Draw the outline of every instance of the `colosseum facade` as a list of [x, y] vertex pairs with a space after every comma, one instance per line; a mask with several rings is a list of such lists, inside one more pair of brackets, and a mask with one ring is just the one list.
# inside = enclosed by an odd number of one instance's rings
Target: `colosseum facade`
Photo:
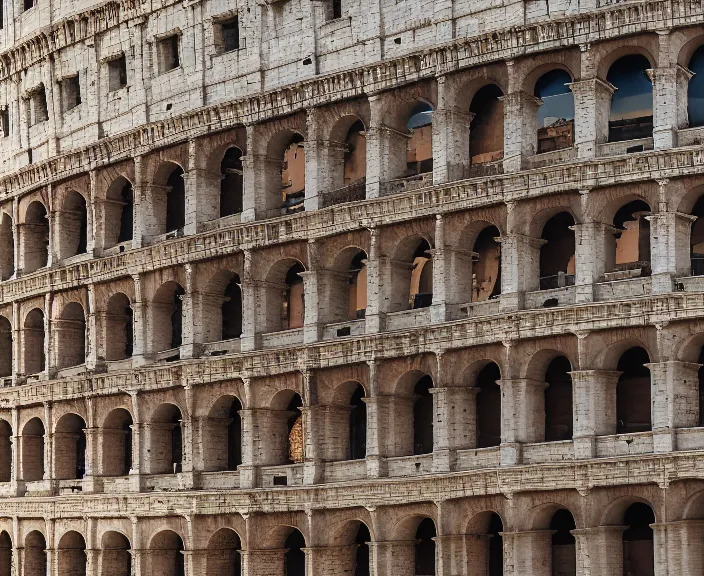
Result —
[[209, 0], [5, 0], [0, 11], [0, 576], [702, 576], [704, 569], [704, 220], [704, 112], [704, 2], [700, 0]]

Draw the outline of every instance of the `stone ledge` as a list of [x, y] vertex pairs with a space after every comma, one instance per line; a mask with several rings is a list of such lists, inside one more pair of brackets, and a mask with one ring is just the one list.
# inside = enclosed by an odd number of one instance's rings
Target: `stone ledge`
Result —
[[665, 455], [647, 455], [582, 461], [562, 464], [544, 464], [407, 478], [385, 479], [305, 487], [227, 491], [187, 491], [175, 493], [132, 493], [128, 495], [91, 495], [2, 499], [4, 516], [38, 517], [47, 516], [70, 518], [126, 517], [131, 515], [141, 517], [191, 514], [196, 515], [288, 512], [292, 510], [327, 509], [340, 509], [364, 506], [373, 507], [403, 505], [418, 502], [434, 502], [491, 495], [503, 495], [510, 498], [519, 493], [564, 490], [576, 490], [583, 494], [595, 489], [634, 485], [654, 484], [663, 489], [673, 482], [687, 480], [704, 480], [704, 452], [681, 452]]
[[[456, 39], [451, 42], [359, 68], [337, 72], [241, 99], [198, 109], [104, 139], [93, 145], [67, 153], [21, 169], [0, 179], [0, 201], [39, 187], [102, 166], [126, 159], [154, 148], [169, 146], [191, 138], [249, 123], [259, 122], [320, 105], [386, 90], [467, 68], [501, 60], [507, 60], [528, 54], [591, 43], [625, 35], [694, 25], [704, 21], [704, 5], [692, 10], [692, 3], [685, 0], [648, 0], [609, 6], [596, 11], [530, 25], [495, 31], [474, 37]], [[52, 53], [49, 38], [64, 26], [63, 22], [49, 33], [45, 31], [12, 50], [0, 55], [0, 79], [3, 79], [3, 66], [17, 74], [21, 69], [9, 63], [20, 57], [11, 55], [15, 50], [31, 63]], [[72, 20], [81, 19], [83, 15], [75, 15]], [[108, 3], [114, 10], [118, 3]]]
[[525, 200], [551, 194], [612, 184], [689, 176], [704, 173], [704, 145], [571, 163], [512, 174], [453, 182], [392, 196], [366, 200], [278, 218], [235, 225], [173, 240], [145, 248], [33, 273], [15, 280], [0, 283], [0, 305], [54, 291], [65, 290], [173, 266], [175, 261], [180, 264], [233, 254], [245, 249], [256, 249], [283, 243], [323, 238], [364, 228], [391, 225], [398, 222], [475, 208], [510, 201]]
[[220, 381], [263, 377], [299, 371], [326, 368], [495, 343], [588, 331], [651, 325], [704, 317], [704, 293], [675, 293], [666, 295], [558, 308], [539, 309], [450, 322], [402, 331], [361, 336], [337, 341], [191, 360], [115, 373], [89, 375], [0, 389], [0, 410], [51, 401], [120, 394], [130, 390], [145, 391], [206, 384]]

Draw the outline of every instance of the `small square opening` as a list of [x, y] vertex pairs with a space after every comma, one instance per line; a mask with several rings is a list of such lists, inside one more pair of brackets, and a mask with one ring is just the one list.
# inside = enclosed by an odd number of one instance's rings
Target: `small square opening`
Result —
[[64, 105], [64, 110], [68, 111], [76, 107], [81, 104], [81, 97], [79, 75], [64, 78], [61, 84], [62, 86]]
[[109, 91], [115, 91], [127, 86], [127, 75], [126, 58], [124, 54], [108, 62], [108, 77]]

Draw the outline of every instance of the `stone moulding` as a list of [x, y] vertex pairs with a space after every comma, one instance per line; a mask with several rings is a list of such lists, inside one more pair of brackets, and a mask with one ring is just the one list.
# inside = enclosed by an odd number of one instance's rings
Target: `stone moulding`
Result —
[[93, 396], [172, 388], [178, 386], [194, 386], [220, 381], [255, 378], [275, 375], [462, 348], [498, 342], [537, 338], [584, 331], [643, 326], [704, 317], [704, 293], [675, 293], [664, 295], [560, 308], [539, 309], [451, 322], [400, 332], [377, 334], [287, 348], [266, 350], [178, 362], [167, 365], [151, 366], [129, 371], [88, 375], [8, 388], [0, 390], [0, 410], [50, 401], [56, 401]]
[[452, 182], [401, 194], [340, 205], [295, 215], [237, 225], [165, 242], [149, 247], [42, 271], [0, 283], [0, 305], [54, 291], [65, 290], [173, 266], [174, 262], [187, 263], [277, 244], [327, 237], [367, 227], [384, 226], [407, 220], [562, 192], [588, 189], [611, 184], [690, 176], [704, 173], [704, 145], [558, 165], [520, 173]]
[[616, 486], [652, 484], [663, 486], [675, 481], [704, 479], [704, 455], [700, 452], [680, 452], [666, 455], [646, 455], [549, 464], [515, 466], [509, 468], [413, 477], [413, 490], [408, 490], [408, 478], [374, 480], [306, 487], [291, 487], [285, 490], [238, 490], [223, 492], [196, 491], [165, 494], [134, 493], [124, 496], [103, 494], [76, 496], [20, 498], [2, 498], [4, 516], [69, 518], [82, 517], [126, 517], [132, 515], [143, 517], [162, 517], [166, 515], [195, 515], [289, 512], [293, 509], [338, 509], [359, 507], [361, 501], [366, 506], [387, 506], [408, 504], [414, 502], [441, 502], [459, 498], [561, 490], [585, 491]]
[[[681, 0], [650, 0], [614, 5], [566, 18], [491, 32], [479, 36], [456, 39], [449, 43], [351, 70], [337, 72], [259, 94], [198, 109], [104, 139], [90, 146], [69, 152], [24, 168], [0, 178], [0, 201], [58, 180], [162, 147], [182, 142], [187, 139], [249, 123], [259, 122], [320, 105], [386, 90], [462, 69], [539, 52], [591, 43], [625, 35], [693, 25], [704, 22], [704, 5], [701, 1]], [[33, 63], [66, 45], [56, 39], [73, 37], [60, 31], [68, 26], [66, 20], [0, 56], [0, 79], [21, 71], [20, 61]], [[143, 18], [137, 7], [142, 5], [133, 0], [124, 4], [110, 3], [69, 19], [80, 23], [79, 29], [99, 33], [103, 28], [83, 22], [92, 13], [125, 11], [125, 16], [114, 16], [115, 24], [133, 17]]]

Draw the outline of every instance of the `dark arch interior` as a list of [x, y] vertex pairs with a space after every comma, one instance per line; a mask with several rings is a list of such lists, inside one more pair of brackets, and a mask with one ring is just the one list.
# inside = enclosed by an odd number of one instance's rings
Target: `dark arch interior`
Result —
[[489, 549], [488, 576], [503, 576], [503, 542], [501, 533], [503, 532], [503, 524], [501, 519], [498, 514], [492, 513], [489, 523], [487, 533], [489, 537]]
[[364, 388], [358, 384], [351, 397], [350, 401], [351, 409], [349, 418], [350, 456], [351, 460], [366, 458], [366, 405], [364, 401], [365, 393]]
[[688, 90], [688, 119], [689, 127], [696, 127], [704, 125], [704, 45], [698, 47], [692, 56], [689, 62], [688, 69], [695, 74], [689, 81]]
[[651, 430], [651, 409], [650, 372], [645, 364], [650, 362], [648, 354], [642, 347], [633, 347], [623, 353], [618, 362], [617, 370], [622, 372], [617, 385], [617, 433], [628, 433], [643, 432]]
[[545, 380], [548, 385], [545, 391], [545, 442], [572, 440], [573, 430], [572, 381], [570, 375], [571, 365], [567, 357], [561, 356], [551, 360], [546, 371]]
[[303, 405], [301, 396], [295, 392], [288, 405], [286, 411], [290, 413], [287, 423], [287, 464], [303, 462], [304, 456], [302, 417], [301, 409]]
[[538, 125], [538, 153], [542, 153], [572, 147], [574, 139], [574, 97], [568, 85], [573, 81], [568, 71], [560, 69], [554, 69], [541, 76], [535, 84], [535, 97], [542, 99], [542, 104], [538, 109], [537, 121]]
[[492, 225], [485, 228], [481, 231], [474, 243], [473, 250], [478, 256], [472, 267], [472, 301], [481, 301], [496, 297], [501, 294], [501, 244], [495, 240], [501, 236], [497, 227]]
[[476, 398], [477, 448], [497, 446], [501, 443], [501, 391], [497, 382], [501, 377], [499, 367], [493, 362], [482, 369], [478, 375], [476, 385], [479, 389]]
[[[696, 201], [692, 210], [692, 215], [698, 217], [691, 225], [690, 243], [691, 251], [691, 259], [692, 275], [704, 275], [704, 195], [702, 195]], [[702, 80], [704, 82], [704, 73]]]
[[0, 534], [0, 576], [11, 576], [12, 572], [12, 541], [9, 534], [5, 531], [1, 531]]
[[481, 88], [474, 96], [470, 105], [470, 111], [474, 116], [470, 124], [470, 164], [482, 164], [497, 161], [503, 158], [504, 136], [504, 105], [501, 99], [503, 93], [497, 85], [491, 84]]
[[360, 522], [359, 528], [355, 540], [357, 546], [355, 568], [354, 576], [370, 576], [370, 553], [368, 544], [371, 540], [371, 536], [368, 528], [364, 523]]
[[613, 220], [613, 226], [619, 230], [615, 233], [616, 243], [615, 263], [617, 270], [627, 270], [637, 268], [641, 269], [641, 276], [650, 276], [650, 223], [644, 216], [650, 214], [650, 206], [642, 200], [634, 200], [621, 207], [616, 213]]
[[166, 213], [166, 232], [170, 232], [178, 230], [184, 227], [185, 223], [185, 190], [184, 173], [183, 169], [179, 166], [172, 171], [167, 179], [166, 186], [170, 188], [167, 194]]
[[236, 274], [226, 286], [224, 296], [224, 301], [222, 305], [222, 339], [227, 340], [240, 337], [242, 333], [242, 293], [238, 276]]
[[220, 204], [220, 218], [243, 212], [243, 174], [242, 151], [236, 147], [230, 147], [225, 153], [221, 165]]
[[552, 573], [558, 576], [576, 576], [576, 559], [575, 538], [571, 532], [576, 528], [573, 516], [568, 510], [564, 509], [557, 510], [552, 518], [548, 529], [554, 531], [551, 541], [552, 547]]
[[133, 221], [134, 199], [134, 191], [131, 183], [127, 182], [123, 187], [121, 191], [121, 200], [124, 204], [121, 208], [120, 231], [119, 232], [118, 243], [129, 241], [133, 240]]
[[612, 97], [609, 125], [609, 141], [614, 142], [645, 138], [652, 136], [653, 128], [653, 107], [652, 84], [646, 72], [651, 66], [647, 58], [639, 54], [633, 54], [622, 57], [612, 64], [607, 75], [607, 81], [617, 88]]
[[293, 529], [285, 541], [284, 548], [287, 549], [284, 560], [286, 576], [305, 576], [305, 554], [303, 550], [305, 547], [305, 540], [300, 531]]
[[646, 504], [637, 502], [631, 505], [624, 513], [623, 524], [627, 527], [622, 536], [623, 542], [623, 572], [624, 576], [631, 574], [639, 576], [654, 576], [653, 529], [649, 526], [655, 522], [655, 518], [652, 508]]
[[425, 518], [419, 523], [416, 533], [415, 560], [415, 576], [434, 576], [436, 573], [435, 560], [435, 541], [432, 539], [437, 536], [434, 521], [429, 518]]
[[229, 421], [228, 428], [228, 470], [234, 471], [242, 462], [242, 424], [239, 412], [242, 408], [240, 400], [235, 397], [232, 401], [228, 416]]
[[433, 406], [431, 390], [433, 386], [433, 381], [431, 377], [426, 375], [421, 378], [416, 384], [414, 390], [413, 422], [414, 442], [414, 454], [418, 455], [431, 453], [433, 450]]
[[575, 223], [572, 215], [568, 212], [561, 212], [548, 220], [543, 228], [541, 238], [547, 242], [540, 247], [540, 286], [541, 290], [563, 287], [574, 284], [575, 235], [571, 228]]
[[296, 262], [288, 271], [285, 277], [286, 288], [284, 294], [282, 320], [283, 323], [282, 330], [299, 328], [303, 326], [305, 310], [304, 288], [303, 279], [299, 274], [305, 272], [305, 268], [300, 262]]
[[171, 337], [170, 348], [177, 348], [181, 346], [182, 342], [183, 307], [182, 297], [185, 295], [185, 290], [179, 285], [177, 285], [173, 293], [173, 310], [171, 314]]

